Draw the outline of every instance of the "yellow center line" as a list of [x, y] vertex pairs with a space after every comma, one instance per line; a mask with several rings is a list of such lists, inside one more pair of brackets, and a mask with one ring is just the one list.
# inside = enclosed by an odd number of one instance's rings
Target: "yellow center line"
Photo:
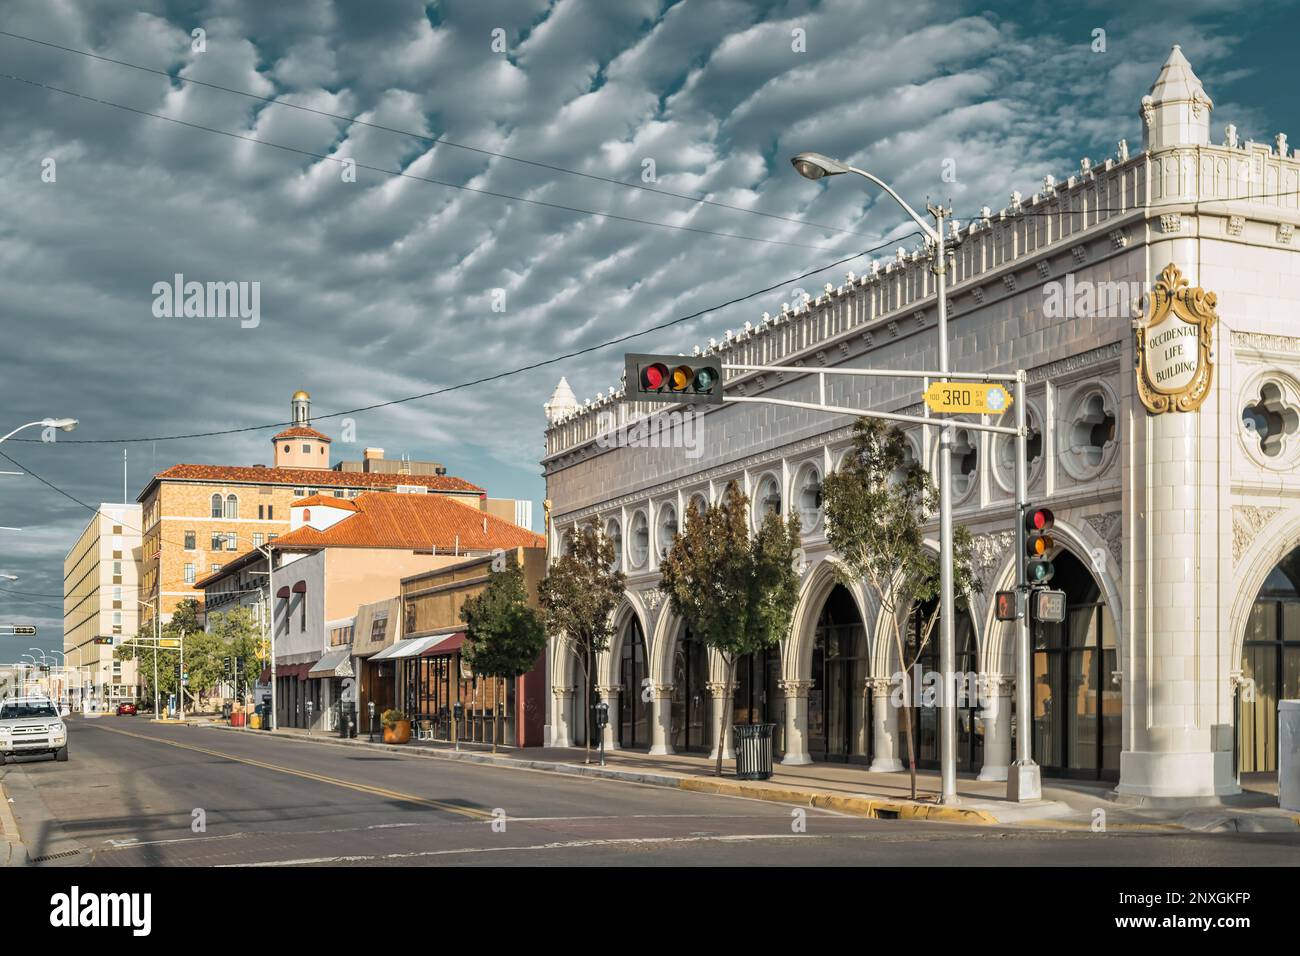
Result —
[[484, 821], [492, 819], [492, 815], [486, 811], [464, 807], [406, 793], [357, 783], [308, 771], [292, 769], [249, 758], [166, 739], [95, 724], [95, 729], [179, 748], [240, 763], [352, 790], [446, 811]]

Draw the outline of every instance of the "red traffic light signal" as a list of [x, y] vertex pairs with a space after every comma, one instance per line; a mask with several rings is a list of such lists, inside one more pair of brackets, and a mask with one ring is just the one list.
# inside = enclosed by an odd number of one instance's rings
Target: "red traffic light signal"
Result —
[[1054, 575], [1054, 565], [1047, 557], [1054, 550], [1055, 542], [1050, 533], [1054, 526], [1054, 516], [1052, 510], [1045, 508], [1030, 508], [1025, 512], [1024, 523], [1026, 556], [1030, 559], [1026, 566], [1026, 578], [1029, 585], [1046, 585]]
[[696, 359], [684, 362], [681, 356], [646, 354], [626, 354], [625, 359], [627, 399], [632, 400], [691, 404], [721, 404], [723, 400], [721, 367], [719, 363]]
[[996, 621], [1014, 621], [1020, 619], [1024, 613], [1024, 602], [1022, 598], [1022, 592], [1014, 590], [996, 592], [995, 606], [996, 610]]

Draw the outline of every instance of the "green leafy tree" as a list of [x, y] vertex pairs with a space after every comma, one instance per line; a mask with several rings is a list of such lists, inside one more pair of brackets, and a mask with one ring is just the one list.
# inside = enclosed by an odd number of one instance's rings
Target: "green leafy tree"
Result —
[[[729, 484], [721, 501], [700, 511], [689, 509], [685, 530], [675, 536], [670, 551], [660, 564], [661, 586], [676, 614], [682, 618], [693, 635], [717, 652], [725, 664], [727, 688], [732, 685], [736, 661], [745, 654], [755, 652], [776, 643], [787, 635], [798, 596], [801, 530], [797, 513], [784, 520], [774, 511], [766, 513], [756, 537], [749, 533], [749, 500], [734, 481]], [[717, 731], [716, 775], [721, 776], [723, 745], [735, 701], [728, 693]]]
[[[824, 478], [823, 490], [829, 542], [842, 561], [835, 574], [848, 587], [865, 581], [889, 625], [901, 670], [901, 699], [913, 800], [916, 796], [916, 755], [911, 677], [931, 638], [939, 615], [940, 574], [938, 557], [924, 545], [923, 527], [938, 510], [938, 490], [921, 465], [909, 456], [907, 442], [900, 430], [877, 419], [860, 418], [854, 425], [853, 446], [838, 470]], [[959, 600], [983, 587], [972, 568], [972, 538], [967, 527], [954, 528], [954, 594]], [[943, 693], [950, 694], [955, 690], [945, 678]], [[904, 640], [909, 628], [914, 628], [911, 641]]]
[[[212, 686], [204, 682], [210, 679], [212, 652], [199, 620], [201, 610], [197, 599], [185, 599], [178, 603], [170, 619], [161, 626], [162, 639], [184, 639], [185, 671], [190, 675], [189, 698], [195, 699], [195, 689]], [[156, 655], [157, 673], [154, 672], [155, 656], [153, 645], [156, 634], [153, 625], [148, 625], [140, 629], [135, 638], [142, 644], [134, 645], [130, 644], [115, 648], [114, 655], [117, 660], [135, 660], [147, 698], [152, 699], [156, 685], [161, 698], [178, 691], [179, 683], [175, 674], [175, 667], [179, 660], [179, 650], [175, 648], [159, 648]]]
[[583, 672], [583, 696], [588, 732], [584, 734], [586, 750], [585, 760], [590, 763], [591, 737], [591, 679], [597, 655], [608, 649], [613, 632], [613, 615], [625, 591], [626, 576], [615, 568], [614, 543], [592, 526], [586, 526], [573, 535], [569, 549], [555, 560], [539, 586], [539, 600], [548, 632], [564, 640]]
[[236, 695], [243, 701], [249, 700], [265, 662], [261, 655], [263, 637], [261, 628], [252, 610], [247, 607], [237, 607], [214, 616], [209, 626], [219, 642], [217, 654], [218, 662], [224, 680], [224, 659], [227, 655], [239, 661], [238, 672], [239, 680], [235, 688]]
[[[460, 618], [466, 625], [463, 655], [476, 673], [499, 680], [503, 693], [507, 680], [519, 677], [533, 669], [546, 644], [546, 630], [542, 615], [528, 604], [528, 595], [522, 568], [511, 561], [503, 570], [492, 572], [483, 591], [467, 600], [460, 609]], [[497, 746], [497, 735], [494, 731], [493, 752]]]

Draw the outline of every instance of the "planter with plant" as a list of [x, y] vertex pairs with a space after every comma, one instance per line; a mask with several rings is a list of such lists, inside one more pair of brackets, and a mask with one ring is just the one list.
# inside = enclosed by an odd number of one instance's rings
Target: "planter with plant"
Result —
[[400, 709], [387, 709], [381, 713], [380, 717], [383, 728], [383, 739], [385, 743], [396, 744], [405, 744], [411, 739], [412, 731], [412, 724], [408, 715]]

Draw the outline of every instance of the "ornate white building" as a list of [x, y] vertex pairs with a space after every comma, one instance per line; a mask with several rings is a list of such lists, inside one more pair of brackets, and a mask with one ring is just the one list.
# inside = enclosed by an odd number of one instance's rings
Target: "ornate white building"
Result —
[[[1028, 371], [1030, 501], [1056, 511], [1056, 585], [1067, 591], [1071, 611], [1064, 625], [1035, 625], [1033, 755], [1050, 774], [1115, 779], [1120, 792], [1149, 797], [1208, 797], [1236, 792], [1240, 773], [1272, 771], [1276, 760], [1276, 699], [1300, 693], [1300, 252], [1293, 237], [1300, 215], [1300, 163], [1280, 133], [1272, 143], [1239, 142], [1232, 125], [1211, 143], [1211, 100], [1176, 46], [1140, 107], [1144, 150], [1089, 162], [1060, 183], [1047, 176], [1040, 192], [954, 229], [949, 333], [956, 371]], [[849, 445], [851, 418], [767, 405], [727, 404], [674, 427], [688, 449], [628, 439], [629, 430], [666, 408], [622, 401], [620, 392], [579, 404], [564, 382], [549, 404], [545, 460], [553, 552], [571, 529], [592, 521], [615, 538], [630, 584], [615, 638], [592, 680], [612, 706], [606, 744], [660, 752], [712, 747], [724, 687], [718, 662], [690, 639], [656, 588], [659, 556], [693, 500], [716, 500], [730, 479], [740, 480], [756, 507], [801, 510], [808, 561], [790, 635], [762, 659], [742, 662], [736, 681], [737, 721], [760, 717], [778, 722], [778, 750], [787, 764], [834, 758], [901, 770], [902, 738], [888, 693], [896, 661], [865, 589], [836, 585], [820, 507], [820, 481]], [[731, 363], [932, 369], [936, 364], [935, 288], [927, 251], [899, 253], [725, 338], [705, 351]], [[984, 593], [969, 599], [957, 622], [959, 670], [982, 674], [987, 699], [959, 712], [960, 769], [1003, 780], [1013, 751], [1013, 628], [994, 619], [992, 592], [1012, 586], [1014, 571], [1013, 441], [1005, 437], [957, 430], [953, 465], [956, 520], [972, 529]], [[560, 641], [550, 649], [549, 739], [560, 745], [583, 739], [581, 671]], [[924, 414], [917, 380], [832, 377], [834, 404]], [[727, 393], [816, 401], [816, 376], [728, 372]], [[917, 458], [933, 469], [938, 451], [936, 430], [921, 425], [905, 430]], [[937, 720], [921, 710], [920, 758], [937, 760]]]

